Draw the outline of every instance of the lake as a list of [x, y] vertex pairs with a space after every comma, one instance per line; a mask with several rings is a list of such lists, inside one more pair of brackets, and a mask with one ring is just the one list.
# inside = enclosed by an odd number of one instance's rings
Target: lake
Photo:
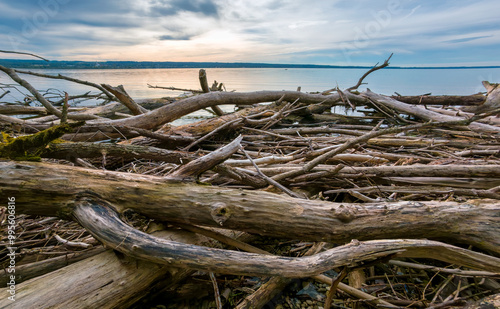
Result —
[[[360, 91], [369, 88], [375, 92], [390, 95], [396, 92], [402, 95], [418, 95], [429, 93], [436, 95], [467, 95], [485, 91], [480, 81], [500, 82], [500, 68], [462, 69], [395, 69], [385, 68], [369, 75], [364, 81], [369, 84], [361, 86]], [[215, 80], [224, 83], [228, 91], [235, 90], [240, 92], [247, 91], [270, 90], [295, 90], [300, 86], [302, 91], [311, 92], [327, 90], [338, 86], [342, 89], [355, 85], [360, 78], [368, 69], [318, 69], [296, 68], [285, 69], [281, 68], [229, 68], [219, 69], [207, 69], [209, 85]], [[198, 73], [199, 69], [114, 69], [96, 70], [34, 70], [32, 71], [48, 74], [59, 74], [96, 83], [106, 83], [114, 86], [122, 84], [133, 99], [153, 98], [179, 95], [184, 92], [148, 88], [147, 84], [162, 86], [171, 86], [179, 88], [199, 89]], [[26, 75], [20, 75], [41, 91], [50, 88], [65, 91], [72, 95], [82, 94], [88, 91], [96, 92], [93, 88], [63, 80], [47, 79]], [[12, 91], [0, 100], [2, 102], [11, 102], [22, 99], [22, 95], [16, 91]], [[0, 84], [13, 84], [12, 80], [0, 71]], [[4, 92], [0, 88], [0, 95]]]

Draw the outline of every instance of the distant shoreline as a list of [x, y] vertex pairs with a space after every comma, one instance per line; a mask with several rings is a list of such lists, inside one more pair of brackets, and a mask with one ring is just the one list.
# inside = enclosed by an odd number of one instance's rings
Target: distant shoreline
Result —
[[[215, 62], [153, 62], [145, 61], [141, 62], [137, 61], [108, 61], [100, 62], [78, 61], [56, 61], [30, 60], [8, 59], [0, 59], [0, 65], [11, 67], [29, 69], [181, 69], [212, 68], [273, 68], [294, 69], [298, 68], [315, 69], [369, 69], [373, 66], [348, 66], [326, 65], [300, 64], [281, 64], [259, 63], [237, 63]], [[500, 66], [466, 66], [412, 67], [390, 66], [385, 69], [475, 69], [500, 68]]]

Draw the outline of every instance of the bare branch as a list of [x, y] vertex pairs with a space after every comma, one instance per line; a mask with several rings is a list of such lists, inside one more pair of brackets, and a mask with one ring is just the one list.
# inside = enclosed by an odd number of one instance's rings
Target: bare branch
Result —
[[117, 100], [113, 95], [101, 86], [98, 84], [91, 82], [85, 81], [70, 77], [65, 76], [60, 74], [56, 75], [52, 75], [39, 73], [28, 71], [13, 69], [18, 73], [25, 74], [35, 76], [46, 78], [55, 79], [60, 79], [69, 81], [89, 86], [96, 88], [103, 92], [110, 100]]
[[35, 54], [25, 52], [9, 51], [4, 50], [0, 50], [0, 52], [5, 53], [19, 54], [32, 56], [48, 62], [50, 61], [48, 60], [47, 59], [42, 57]]
[[348, 91], [350, 91], [358, 89], [363, 83], [362, 83], [365, 78], [371, 73], [378, 70], [386, 67], [389, 65], [389, 61], [393, 55], [393, 53], [391, 53], [391, 55], [386, 59], [382, 65], [378, 66], [378, 63], [372, 68], [368, 71], [361, 77], [356, 85], [346, 89]]

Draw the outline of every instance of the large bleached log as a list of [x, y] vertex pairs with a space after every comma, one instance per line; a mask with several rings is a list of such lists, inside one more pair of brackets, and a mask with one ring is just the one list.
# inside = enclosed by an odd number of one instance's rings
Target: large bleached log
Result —
[[336, 102], [340, 100], [340, 96], [336, 94], [329, 95], [313, 94], [295, 91], [259, 91], [255, 92], [242, 92], [238, 93], [230, 92], [211, 92], [177, 101], [144, 114], [124, 119], [116, 120], [109, 122], [118, 125], [136, 127], [146, 129], [153, 129], [163, 124], [168, 123], [192, 112], [205, 108], [220, 105], [249, 105], [259, 103], [276, 101], [282, 98], [286, 101], [292, 102], [298, 99], [302, 103]]
[[451, 95], [438, 95], [406, 96], [392, 96], [392, 98], [405, 103], [416, 105], [433, 105], [454, 106], [458, 105], [463, 106], [476, 106], [482, 104], [485, 100], [485, 96], [481, 94], [476, 94], [472, 95], [465, 96]]
[[[0, 308], [18, 309], [35, 308], [58, 308], [62, 309], [71, 308], [81, 309], [86, 308], [127, 308], [150, 292], [151, 287], [162, 281], [162, 288], [177, 284], [193, 271], [165, 266], [124, 256], [109, 250], [45, 275], [31, 279], [16, 286], [16, 301], [14, 302], [5, 297], [0, 299]], [[190, 244], [209, 245], [213, 243], [204, 237], [200, 237], [186, 231], [178, 230], [169, 230], [154, 233], [159, 237]]]
[[466, 107], [462, 109], [465, 111], [472, 112], [477, 114], [487, 112], [496, 109], [500, 108], [500, 84], [493, 83], [489, 83], [488, 81], [481, 82], [487, 91], [487, 97], [483, 104], [479, 106], [475, 107]]
[[[385, 96], [366, 90], [362, 95], [370, 99], [375, 101], [380, 104], [384, 105], [401, 113], [404, 113], [416, 116], [426, 120], [431, 120], [439, 122], [456, 121], [465, 120], [465, 118], [444, 115], [425, 109], [424, 107], [407, 104], [394, 99], [390, 97]], [[480, 132], [495, 133], [500, 133], [500, 127], [490, 125], [477, 122], [471, 122], [468, 126], [471, 130]]]
[[158, 263], [213, 272], [248, 275], [258, 275], [262, 276], [275, 275], [286, 277], [307, 277], [320, 274], [333, 268], [347, 265], [354, 267], [364, 262], [395, 255], [410, 257], [421, 257], [432, 258], [460, 265], [496, 273], [500, 272], [500, 259], [435, 241], [421, 240], [391, 240], [369, 241], [364, 242], [354, 241], [349, 244], [324, 251], [311, 256], [293, 257], [271, 256], [267, 254], [258, 254], [189, 245], [152, 236], [130, 227], [121, 220], [116, 212], [104, 201], [93, 198], [83, 198], [76, 201], [73, 214], [77, 220], [98, 239], [108, 246], [129, 256]]
[[43, 163], [19, 163], [3, 160], [0, 164], [0, 184], [2, 196], [16, 196], [16, 210], [21, 213], [51, 216], [71, 216], [75, 198], [81, 196], [97, 196], [111, 204], [119, 212], [132, 209], [157, 220], [169, 221], [241, 230], [262, 235], [339, 243], [348, 242], [352, 239], [419, 238], [437, 239], [470, 244], [500, 254], [500, 239], [498, 235], [500, 228], [500, 200], [473, 200], [461, 203], [436, 201], [424, 202], [384, 202], [363, 204], [339, 203], [317, 200], [303, 200], [265, 192], [222, 188], [171, 181], [160, 177], [86, 169]]

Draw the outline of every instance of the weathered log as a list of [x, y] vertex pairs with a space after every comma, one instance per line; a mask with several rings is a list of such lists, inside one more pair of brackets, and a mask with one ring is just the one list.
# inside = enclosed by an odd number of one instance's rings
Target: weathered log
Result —
[[239, 136], [232, 142], [227, 145], [216, 150], [207, 155], [182, 166], [177, 170], [170, 174], [169, 176], [174, 178], [181, 177], [179, 178], [195, 177], [200, 175], [204, 172], [208, 170], [221, 163], [233, 154], [239, 149], [242, 136]]
[[65, 159], [72, 162], [74, 158], [91, 158], [111, 156], [115, 156], [124, 159], [129, 159], [140, 158], [161, 161], [170, 163], [183, 164], [196, 158], [187, 152], [168, 150], [160, 148], [135, 145], [125, 145], [113, 144], [76, 142], [78, 143], [53, 143], [48, 145], [43, 151], [41, 156], [46, 158]]
[[[9, 115], [32, 114], [36, 114], [45, 115], [47, 114], [47, 110], [45, 108], [41, 107], [28, 106], [13, 104], [0, 104], [0, 114], [5, 115]], [[69, 111], [72, 112], [84, 110], [86, 108], [82, 108], [80, 107], [78, 108], [69, 108]]]
[[140, 115], [145, 113], [149, 111], [148, 110], [137, 104], [128, 94], [125, 90], [122, 84], [116, 87], [106, 84], [102, 84], [101, 86], [108, 91], [117, 97], [120, 102], [124, 105], [135, 115]]
[[[367, 90], [362, 95], [377, 102], [378, 103], [402, 113], [404, 113], [416, 116], [426, 120], [432, 120], [440, 122], [455, 121], [465, 120], [464, 118], [444, 115], [431, 111], [419, 106], [413, 106], [382, 95], [377, 94]], [[495, 133], [500, 133], [500, 127], [485, 124], [476, 122], [471, 122], [468, 126], [471, 130], [480, 132]]]
[[[193, 271], [164, 266], [145, 261], [137, 260], [127, 257], [110, 250], [107, 251], [47, 274], [16, 285], [16, 301], [12, 302], [5, 297], [0, 299], [0, 308], [18, 309], [33, 308], [76, 308], [80, 309], [89, 308], [127, 308], [150, 292], [152, 286], [160, 282], [163, 289], [177, 284]], [[214, 243], [204, 237], [200, 237], [186, 231], [176, 229], [157, 232], [155, 236], [185, 243], [210, 246]]]
[[118, 215], [109, 204], [100, 199], [84, 197], [75, 202], [73, 214], [77, 221], [89, 231], [96, 239], [128, 256], [153, 262], [178, 267], [202, 270], [211, 272], [262, 276], [307, 277], [320, 274], [335, 267], [347, 266], [354, 267], [370, 261], [390, 256], [419, 257], [431, 258], [477, 269], [500, 273], [500, 259], [457, 247], [434, 241], [420, 240], [386, 240], [361, 242], [357, 241], [313, 255], [298, 258], [264, 255], [189, 245], [152, 236], [135, 229], [122, 222]]
[[485, 101], [482, 105], [475, 107], [467, 107], [461, 109], [468, 112], [472, 112], [477, 114], [482, 113], [496, 109], [500, 107], [500, 89], [499, 84], [493, 84], [483, 80], [482, 84], [486, 88], [487, 92], [487, 97]]
[[305, 200], [264, 192], [227, 189], [169, 181], [159, 177], [86, 169], [42, 163], [15, 162], [1, 161], [0, 166], [0, 183], [2, 195], [16, 196], [16, 210], [22, 213], [51, 216], [70, 216], [75, 197], [82, 195], [96, 195], [111, 203], [119, 212], [129, 208], [155, 219], [160, 220], [233, 229], [277, 237], [341, 243], [353, 239], [416, 238], [443, 239], [453, 242], [461, 242], [474, 245], [500, 254], [499, 221], [500, 200], [478, 200], [460, 203], [454, 202], [385, 202], [362, 204], [335, 203], [317, 200]]
[[[500, 165], [433, 165], [413, 164], [415, 165], [395, 166], [372, 166], [368, 167], [364, 166], [357, 167], [353, 166], [342, 169], [336, 176], [341, 177], [392, 177], [455, 177], [500, 177]], [[272, 165], [260, 169], [267, 174], [273, 176], [277, 174], [301, 169], [301, 165], [290, 165], [283, 164], [274, 166]], [[331, 171], [337, 168], [336, 166], [320, 165], [311, 170], [311, 172]]]
[[29, 280], [16, 286], [16, 297], [14, 302], [5, 297], [0, 300], [0, 307], [16, 309], [35, 308], [108, 308], [127, 307], [143, 296], [144, 291], [156, 280], [158, 280], [158, 275], [166, 275], [168, 268], [144, 261], [121, 261], [112, 251], [108, 251], [63, 268], [46, 275]]
[[[16, 284], [18, 284], [28, 280], [48, 273], [57, 270], [85, 259], [102, 253], [106, 249], [101, 246], [83, 251], [77, 251], [61, 256], [27, 264], [16, 266], [15, 271], [20, 276], [16, 276]], [[10, 275], [4, 268], [3, 270], [0, 270], [0, 286], [6, 286]]]
[[116, 120], [109, 122], [118, 125], [137, 127], [145, 129], [153, 129], [163, 124], [168, 123], [192, 112], [205, 108], [220, 105], [246, 105], [259, 103], [276, 101], [283, 97], [285, 101], [293, 102], [298, 99], [303, 103], [316, 103], [333, 101], [337, 102], [340, 98], [338, 94], [326, 95], [316, 94], [312, 94], [294, 91], [258, 91], [256, 92], [244, 92], [240, 93], [226, 92], [211, 92], [180, 100], [173, 103], [141, 115], [125, 119]]
[[482, 104], [486, 99], [484, 95], [480, 94], [475, 94], [473, 95], [463, 96], [445, 95], [431, 96], [433, 95], [411, 96], [390, 96], [394, 99], [406, 103], [414, 105], [432, 105], [455, 106], [476, 106]]
[[329, 194], [348, 193], [353, 190], [362, 193], [404, 193], [428, 195], [431, 194], [452, 194], [452, 193], [460, 195], [476, 197], [496, 199], [500, 200], [500, 193], [496, 192], [493, 190], [479, 190], [467, 188], [466, 189], [450, 187], [428, 186], [387, 186], [378, 185], [374, 186], [361, 188], [348, 188], [328, 190], [323, 192], [323, 194]]
[[478, 301], [473, 302], [469, 303], [464, 307], [462, 308], [467, 309], [489, 309], [500, 308], [500, 293], [492, 295], [491, 295], [484, 298]]

